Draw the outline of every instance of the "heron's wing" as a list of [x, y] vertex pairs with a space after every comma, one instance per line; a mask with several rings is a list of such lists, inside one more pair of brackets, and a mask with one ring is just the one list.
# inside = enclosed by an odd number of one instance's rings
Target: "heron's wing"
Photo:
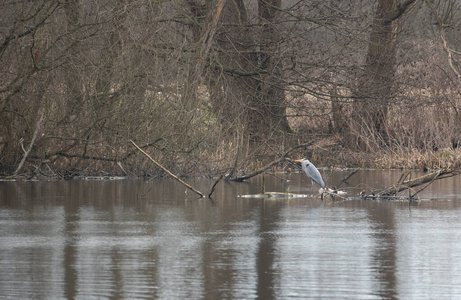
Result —
[[310, 164], [307, 169], [307, 175], [315, 182], [323, 188], [325, 188], [325, 184], [320, 173], [316, 167], [312, 164]]

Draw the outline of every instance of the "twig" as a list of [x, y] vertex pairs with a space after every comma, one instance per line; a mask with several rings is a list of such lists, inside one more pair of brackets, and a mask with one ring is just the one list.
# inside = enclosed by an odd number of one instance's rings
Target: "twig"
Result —
[[217, 184], [221, 181], [224, 176], [225, 175], [221, 175], [218, 180], [214, 183], [211, 189], [209, 195], [208, 193], [208, 198], [210, 198], [211, 200], [211, 196], [213, 193]]
[[116, 163], [125, 175], [131, 175], [129, 174], [128, 173], [123, 167], [120, 161], [119, 161]]
[[265, 176], [263, 175], [262, 179], [261, 194], [265, 194], [266, 193], [265, 186]]
[[406, 173], [402, 173], [400, 179], [398, 180], [398, 184], [400, 184], [406, 180], [410, 175], [410, 171]]
[[339, 183], [338, 187], [343, 183], [348, 182], [346, 181], [360, 170], [360, 168], [357, 168], [355, 169], [351, 172], [344, 178], [340, 180], [340, 185]]
[[427, 183], [427, 184], [412, 195], [411, 194], [410, 199], [414, 198], [416, 195], [425, 189], [431, 184], [432, 184], [432, 182], [436, 180], [440, 174], [441, 171], [438, 171], [436, 175], [433, 177], [431, 181]]
[[289, 182], [290, 180], [277, 175], [274, 173], [268, 173], [268, 175], [274, 176], [276, 178], [286, 182]]
[[152, 188], [151, 186], [148, 190], [141, 195], [139, 196], [137, 192], [137, 199], [141, 199], [145, 197], [145, 195], [151, 191], [152, 189]]
[[38, 133], [41, 127], [44, 117], [44, 113], [43, 112], [40, 118], [37, 123], [36, 128], [34, 132], [33, 136], [28, 148], [18, 166], [14, 173], [14, 176], [16, 176], [21, 170], [27, 158], [31, 151], [36, 139]]
[[172, 173], [167, 169], [157, 162], [148, 154], [143, 150], [135, 143], [131, 140], [129, 141], [142, 153], [147, 157], [156, 165], [168, 174], [185, 186], [197, 194], [201, 197], [205, 197], [202, 193], [191, 186]]
[[240, 140], [238, 139], [237, 151], [236, 156], [235, 158], [233, 167], [231, 169], [229, 174], [227, 175], [226, 176], [226, 181], [230, 179], [234, 174], [237, 169], [239, 156], [240, 152]]

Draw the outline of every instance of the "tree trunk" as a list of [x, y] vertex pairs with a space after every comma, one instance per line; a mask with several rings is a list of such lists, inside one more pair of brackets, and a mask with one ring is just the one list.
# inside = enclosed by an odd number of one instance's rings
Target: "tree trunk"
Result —
[[345, 111], [344, 104], [341, 99], [338, 95], [338, 91], [335, 85], [333, 85], [330, 90], [330, 94], [332, 115], [331, 132], [336, 133], [342, 136], [347, 134], [348, 124]]
[[248, 132], [249, 114], [249, 106], [256, 92], [257, 82], [254, 75], [257, 74], [254, 42], [252, 31], [248, 26], [248, 19], [245, 5], [243, 0], [228, 0], [222, 9], [220, 21], [216, 30], [215, 40], [217, 46], [214, 50], [213, 54], [210, 54], [210, 61], [206, 76], [214, 113], [218, 118], [224, 130], [232, 132], [236, 129], [243, 129]]
[[[81, 41], [84, 39], [77, 36], [72, 35], [73, 39], [70, 40], [68, 46], [71, 51], [69, 54], [68, 62], [65, 67], [64, 77], [67, 88], [66, 93], [64, 119], [69, 119], [76, 109], [82, 106], [83, 98], [83, 84], [81, 76], [81, 70], [79, 64], [81, 57], [79, 57], [80, 47]], [[70, 1], [63, 4], [66, 18], [68, 32], [77, 32], [80, 18], [80, 6], [78, 1]]]
[[[204, 73], [204, 69], [209, 61], [209, 56], [216, 34], [218, 22], [220, 19], [227, 0], [217, 0], [208, 2], [206, 5], [202, 5], [198, 0], [188, 0], [188, 5], [195, 19], [191, 26], [193, 39], [196, 43], [196, 48], [197, 54], [191, 62], [187, 76], [187, 80], [184, 85], [182, 98], [186, 112], [196, 109], [197, 91]], [[204, 22], [199, 20], [205, 20]]]
[[278, 130], [285, 132], [293, 132], [287, 120], [283, 77], [282, 70], [282, 62], [280, 50], [282, 39], [280, 29], [276, 25], [278, 21], [281, 9], [281, 0], [258, 0], [258, 12], [260, 20], [261, 30], [259, 56], [259, 67], [261, 71], [258, 79], [257, 92], [256, 97], [252, 97], [252, 107], [250, 120], [256, 133], [266, 134]]
[[397, 20], [415, 0], [408, 0], [401, 4], [399, 0], [379, 0], [376, 12], [374, 17], [372, 29], [369, 39], [368, 49], [365, 68], [362, 76], [359, 80], [359, 85], [355, 95], [356, 99], [354, 107], [353, 120], [353, 129], [358, 139], [358, 145], [364, 150], [369, 150], [374, 146], [388, 145], [389, 141], [389, 134], [387, 128], [387, 119], [389, 103], [393, 96], [393, 84], [395, 72], [396, 50]]
[[[225, 1], [221, 0], [207, 8], [212, 11], [208, 15], [208, 26], [202, 26], [202, 37], [200, 54], [198, 63], [207, 67], [205, 76], [213, 110], [225, 130], [233, 131], [237, 128], [243, 128], [251, 137], [262, 136], [275, 130], [291, 131], [286, 115], [286, 109], [280, 53], [281, 36], [275, 25], [281, 8], [281, 0], [259, 1], [260, 32], [256, 31], [256, 26], [250, 26], [244, 0], [231, 0]], [[189, 6], [197, 18], [203, 11], [195, 0], [189, 0]], [[216, 47], [212, 48], [210, 42], [213, 35]], [[220, 10], [220, 14], [213, 13]], [[193, 29], [194, 34], [198, 29]]]

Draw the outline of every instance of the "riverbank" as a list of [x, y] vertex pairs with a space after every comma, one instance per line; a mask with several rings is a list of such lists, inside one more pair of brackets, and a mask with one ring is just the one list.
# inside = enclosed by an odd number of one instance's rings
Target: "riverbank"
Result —
[[[339, 168], [394, 169], [418, 169], [422, 170], [441, 169], [461, 169], [461, 149], [443, 149], [435, 151], [399, 148], [378, 150], [374, 152], [367, 152], [353, 151], [344, 147], [334, 139], [329, 138], [303, 145], [296, 145], [287, 152], [278, 153], [270, 152], [266, 149], [260, 153], [252, 152], [242, 153], [240, 159], [236, 159], [234, 154], [224, 149], [212, 151], [202, 151], [200, 156], [195, 154], [192, 160], [190, 155], [177, 155], [174, 160], [164, 156], [154, 156], [168, 170], [181, 177], [214, 177], [230, 173], [239, 174], [245, 174], [258, 169], [278, 159], [283, 155], [289, 158], [294, 158], [308, 157], [317, 167], [334, 169]], [[105, 161], [90, 159], [79, 159], [79, 163], [74, 163], [78, 158], [68, 159], [39, 161], [35, 160], [27, 162], [22, 172], [16, 175], [6, 173], [0, 176], [0, 180], [70, 180], [74, 179], [85, 180], [106, 180], [141, 177], [152, 178], [160, 178], [168, 175], [164, 171], [156, 166], [141, 154], [133, 156], [131, 160], [119, 161]], [[295, 167], [288, 161], [283, 161], [271, 167], [271, 171], [292, 172]], [[156, 154], [156, 150], [150, 152]]]

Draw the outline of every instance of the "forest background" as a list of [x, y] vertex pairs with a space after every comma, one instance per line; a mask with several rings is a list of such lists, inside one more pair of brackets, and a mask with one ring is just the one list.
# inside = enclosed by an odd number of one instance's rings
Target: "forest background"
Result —
[[[247, 172], [285, 155], [308, 158], [319, 166], [353, 166], [387, 168], [452, 168], [461, 166], [461, 144], [461, 1], [457, 0], [152, 0], [51, 0], [47, 1], [3, 0], [0, 11], [0, 176], [43, 176], [71, 178], [78, 175], [161, 175], [162, 171], [156, 169], [129, 141], [134, 141], [162, 165], [179, 175], [210, 175]], [[289, 169], [289, 164], [283, 163], [278, 168]]]

